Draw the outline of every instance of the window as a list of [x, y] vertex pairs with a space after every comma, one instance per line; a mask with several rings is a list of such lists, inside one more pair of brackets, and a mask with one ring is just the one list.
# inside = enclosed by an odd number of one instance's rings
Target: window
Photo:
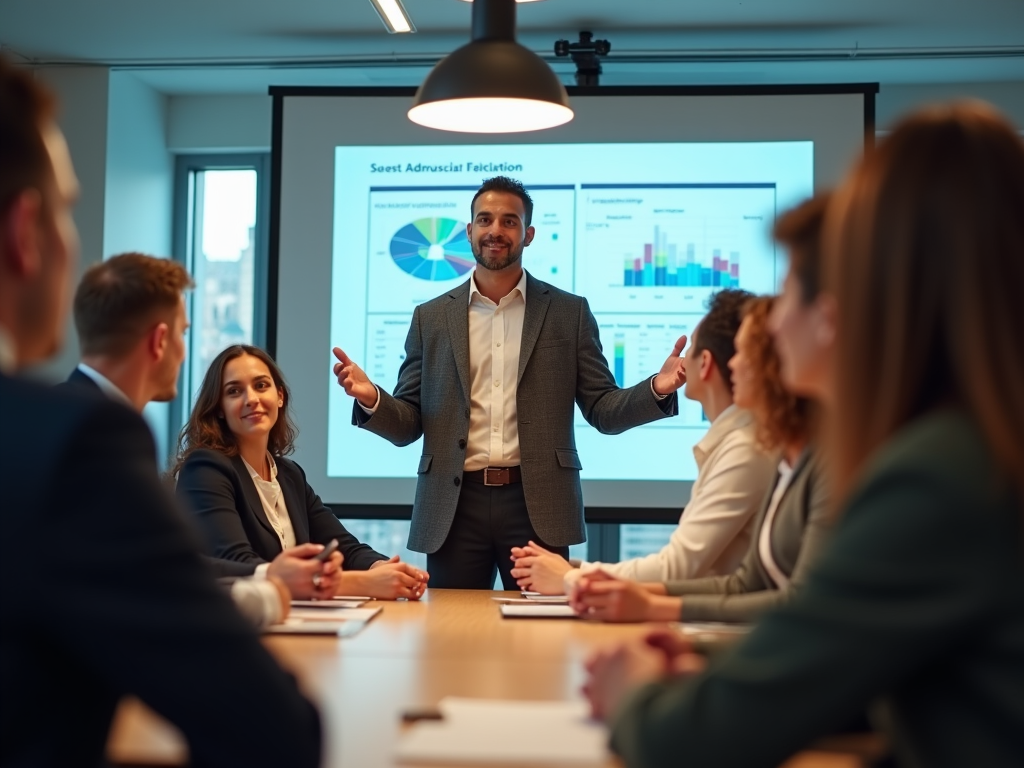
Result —
[[658, 551], [666, 545], [677, 526], [670, 524], [621, 524], [619, 534], [619, 561], [641, 557]]
[[197, 391], [213, 358], [226, 347], [238, 343], [262, 345], [265, 339], [266, 269], [265, 203], [267, 196], [264, 169], [268, 162], [265, 155], [213, 156], [179, 156], [177, 163], [176, 178], [175, 256], [182, 260], [194, 279], [195, 287], [187, 299], [191, 326], [187, 358], [183, 367], [177, 414], [181, 424], [188, 417]]

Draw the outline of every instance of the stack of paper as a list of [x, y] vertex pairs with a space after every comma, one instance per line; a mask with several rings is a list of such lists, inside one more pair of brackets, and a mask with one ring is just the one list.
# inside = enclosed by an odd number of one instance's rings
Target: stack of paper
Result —
[[365, 604], [371, 598], [355, 597], [340, 598], [336, 597], [331, 600], [291, 600], [292, 607], [332, 609], [345, 608], [357, 608]]
[[315, 607], [305, 607], [301, 605], [310, 601], [293, 601], [293, 607], [287, 619], [281, 624], [266, 627], [265, 632], [273, 634], [331, 634], [343, 637], [351, 636], [357, 632], [382, 610], [380, 606], [368, 608], [351, 608], [325, 601], [313, 601], [319, 604]]
[[397, 760], [404, 762], [443, 762], [470, 764], [504, 763], [585, 766], [601, 766], [608, 760], [607, 735], [604, 726], [589, 719], [589, 708], [585, 702], [498, 701], [447, 697], [438, 704], [443, 720], [419, 722], [402, 734], [396, 749]]
[[564, 594], [558, 595], [545, 595], [537, 592], [523, 591], [522, 594], [523, 598], [532, 602], [560, 604], [568, 604], [569, 600], [569, 596]]
[[329, 635], [339, 637], [350, 637], [356, 634], [366, 626], [367, 621], [310, 621], [301, 619], [287, 618], [285, 622], [264, 628], [264, 634], [307, 635]]
[[537, 603], [535, 604], [504, 604], [500, 606], [501, 615], [506, 618], [578, 618], [570, 606], [557, 604]]

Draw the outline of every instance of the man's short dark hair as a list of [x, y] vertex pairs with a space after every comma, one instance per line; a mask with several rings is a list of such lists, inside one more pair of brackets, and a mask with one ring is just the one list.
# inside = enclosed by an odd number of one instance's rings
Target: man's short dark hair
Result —
[[774, 239], [788, 250], [789, 258], [789, 271], [799, 284], [802, 301], [807, 304], [816, 299], [821, 289], [822, 253], [822, 234], [830, 196], [828, 192], [818, 194], [786, 212], [776, 222], [773, 233]]
[[699, 324], [694, 347], [695, 352], [706, 350], [710, 352], [722, 378], [731, 393], [733, 388], [728, 363], [735, 354], [735, 338], [743, 319], [745, 305], [754, 296], [750, 292], [737, 289], [722, 289], [708, 298], [708, 312]]
[[0, 216], [5, 213], [18, 196], [28, 189], [37, 189], [45, 201], [48, 196], [43, 192], [53, 173], [50, 158], [42, 134], [47, 124], [55, 118], [56, 100], [50, 91], [34, 79], [31, 72], [15, 67], [8, 58], [0, 55]]
[[175, 311], [183, 291], [193, 286], [193, 281], [183, 266], [178, 262], [137, 253], [126, 253], [111, 258], [93, 266], [85, 272], [74, 297], [74, 317], [83, 355], [106, 355], [117, 357], [127, 354], [155, 322]]
[[475, 201], [484, 193], [492, 191], [512, 194], [522, 199], [524, 210], [524, 224], [527, 228], [531, 225], [533, 209], [533, 200], [521, 182], [505, 176], [497, 176], [485, 180], [471, 201], [471, 220], [475, 219]]

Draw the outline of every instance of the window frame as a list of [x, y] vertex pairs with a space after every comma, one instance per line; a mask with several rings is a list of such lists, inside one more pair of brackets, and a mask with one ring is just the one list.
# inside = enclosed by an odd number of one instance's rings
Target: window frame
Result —
[[[194, 275], [193, 257], [197, 240], [201, 233], [201, 222], [196, 223], [197, 209], [202, 203], [194, 198], [193, 174], [198, 172], [228, 170], [254, 170], [257, 178], [256, 201], [256, 221], [253, 247], [254, 271], [253, 322], [253, 345], [266, 347], [267, 337], [269, 278], [269, 244], [271, 173], [271, 157], [269, 152], [245, 152], [241, 153], [212, 153], [180, 154], [175, 156], [172, 229], [172, 258], [181, 263]], [[190, 396], [200, 382], [192, 380], [189, 360], [187, 357], [179, 374], [178, 395], [170, 405], [168, 417], [168, 457], [176, 456], [178, 435], [187, 418], [190, 407]], [[194, 314], [194, 295], [190, 291], [186, 296], [187, 313], [191, 324]], [[189, 350], [193, 347], [190, 339]]]

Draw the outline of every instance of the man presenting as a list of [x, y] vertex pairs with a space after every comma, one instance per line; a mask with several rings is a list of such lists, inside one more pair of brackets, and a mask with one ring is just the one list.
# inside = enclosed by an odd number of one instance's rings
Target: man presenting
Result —
[[590, 424], [604, 434], [612, 434], [677, 413], [676, 391], [686, 380], [679, 356], [687, 339], [681, 337], [658, 374], [629, 389], [618, 389], [601, 350], [597, 325], [586, 300], [534, 279], [521, 267], [522, 250], [533, 241], [532, 199], [520, 183], [502, 176], [486, 180], [472, 200], [472, 220], [466, 228], [478, 266], [469, 281], [415, 309], [406, 343], [406, 354], [393, 396], [382, 391], [337, 347], [334, 372], [346, 392], [354, 398], [353, 423], [403, 447], [424, 436], [424, 454], [420, 457], [409, 548], [427, 553], [432, 587], [490, 589], [498, 569], [505, 589], [519, 589], [511, 573], [510, 548], [538, 538], [550, 550], [567, 557], [568, 546], [585, 540], [579, 457], [573, 435], [574, 402]]

